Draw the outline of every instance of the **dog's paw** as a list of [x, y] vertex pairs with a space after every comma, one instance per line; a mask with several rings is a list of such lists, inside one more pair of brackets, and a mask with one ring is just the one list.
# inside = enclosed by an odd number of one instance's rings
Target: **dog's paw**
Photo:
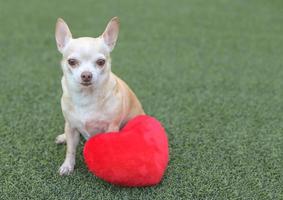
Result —
[[66, 142], [66, 138], [65, 134], [61, 134], [57, 136], [55, 142], [57, 144], [65, 144]]
[[65, 175], [69, 175], [73, 172], [74, 168], [74, 165], [68, 162], [64, 162], [59, 169], [59, 173], [61, 176]]

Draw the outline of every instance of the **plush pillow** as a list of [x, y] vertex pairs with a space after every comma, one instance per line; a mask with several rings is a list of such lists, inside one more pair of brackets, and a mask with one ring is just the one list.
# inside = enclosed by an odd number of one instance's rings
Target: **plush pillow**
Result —
[[86, 164], [91, 172], [98, 177], [113, 184], [130, 187], [147, 186], [158, 184], [161, 180], [167, 166], [169, 157], [168, 152], [168, 142], [166, 133], [159, 121], [150, 116], [144, 115], [140, 115], [129, 121], [119, 132], [101, 133], [94, 136], [88, 140], [85, 144], [83, 152]]

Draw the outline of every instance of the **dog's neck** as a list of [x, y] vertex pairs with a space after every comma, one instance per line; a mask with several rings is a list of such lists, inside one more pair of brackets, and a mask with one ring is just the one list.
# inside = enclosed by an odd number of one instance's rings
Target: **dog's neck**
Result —
[[84, 87], [77, 85], [72, 85], [68, 82], [67, 78], [63, 75], [61, 82], [62, 83], [63, 95], [64, 97], [69, 99], [70, 103], [74, 105], [81, 106], [86, 106], [95, 102], [100, 102], [104, 99], [107, 99], [110, 94], [111, 94], [113, 89], [114, 89], [116, 84], [116, 80], [113, 74], [110, 72], [109, 76], [105, 81], [104, 83], [99, 86], [93, 85], [94, 86]]

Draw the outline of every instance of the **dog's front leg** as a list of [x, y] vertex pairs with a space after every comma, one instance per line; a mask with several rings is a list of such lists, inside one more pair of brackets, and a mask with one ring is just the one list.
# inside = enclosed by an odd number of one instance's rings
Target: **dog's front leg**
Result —
[[66, 121], [65, 126], [65, 133], [67, 146], [66, 157], [64, 162], [61, 166], [59, 170], [59, 174], [62, 175], [69, 175], [74, 170], [75, 162], [76, 148], [79, 142], [80, 137], [79, 136], [79, 132], [75, 129], [70, 127], [68, 123]]

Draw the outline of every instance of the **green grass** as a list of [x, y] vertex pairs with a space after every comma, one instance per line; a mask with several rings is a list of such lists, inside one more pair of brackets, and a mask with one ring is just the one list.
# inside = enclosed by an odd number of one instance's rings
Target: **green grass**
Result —
[[[283, 131], [283, 2], [279, 0], [241, 0], [235, 1], [221, 0], [139, 1], [42, 1], [32, 0], [28, 1], [0, 0], [0, 7], [0, 162], [0, 199], [154, 199], [283, 199], [282, 179]], [[54, 38], [54, 28], [57, 17], [63, 17], [69, 24], [74, 36], [97, 36], [103, 31], [108, 19], [117, 15], [121, 20], [121, 30], [117, 46], [112, 55], [113, 71], [125, 80], [137, 94], [147, 113], [156, 117], [165, 125], [168, 134], [170, 146], [170, 163], [162, 183], [158, 186], [146, 188], [120, 188], [101, 181], [88, 172], [84, 164], [82, 154], [83, 140], [77, 152], [77, 164], [73, 175], [61, 178], [56, 171], [64, 160], [65, 146], [57, 146], [54, 142], [56, 136], [63, 132], [63, 119], [60, 106], [61, 87], [60, 80], [62, 74], [59, 65], [60, 55], [57, 51]]]

